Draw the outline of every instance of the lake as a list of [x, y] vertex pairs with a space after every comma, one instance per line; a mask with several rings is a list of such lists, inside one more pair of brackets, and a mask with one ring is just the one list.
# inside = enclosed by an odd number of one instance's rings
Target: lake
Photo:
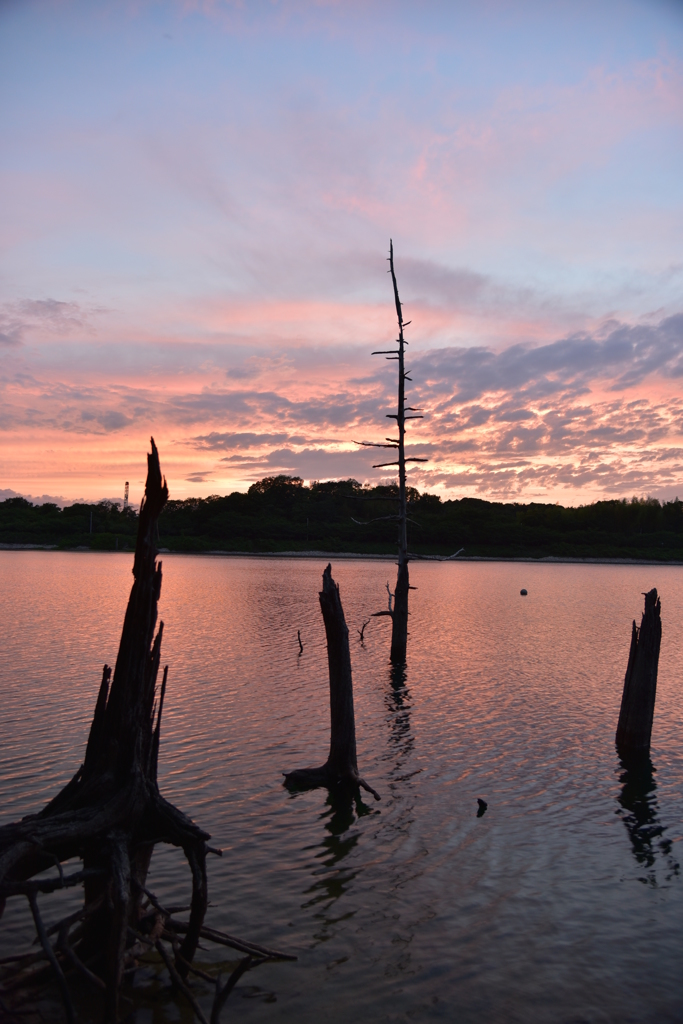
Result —
[[[164, 555], [160, 616], [165, 624], [161, 664], [170, 664], [159, 765], [160, 790], [207, 830], [224, 854], [209, 859], [209, 925], [298, 955], [298, 962], [266, 965], [244, 976], [224, 1009], [224, 1021], [347, 1024], [354, 1022], [680, 1022], [683, 1018], [683, 742], [683, 567], [418, 561], [413, 566], [408, 666], [398, 675], [388, 665], [390, 620], [372, 619], [361, 646], [357, 631], [371, 612], [387, 608], [386, 581], [396, 579], [392, 562], [332, 560], [351, 635], [359, 770], [383, 799], [332, 805], [325, 789], [292, 796], [282, 785], [282, 771], [324, 762], [330, 737], [325, 631], [317, 599], [325, 560]], [[3, 823], [40, 809], [80, 765], [104, 662], [114, 663], [131, 579], [131, 554], [0, 552], [2, 643], [0, 654], [0, 804]], [[655, 585], [661, 594], [663, 631], [650, 775], [627, 774], [615, 754], [614, 737], [634, 616], [640, 622], [644, 592]], [[191, 1020], [154, 965], [138, 973], [136, 1024]], [[190, 879], [181, 853], [157, 847], [148, 883], [166, 903], [188, 902]], [[25, 900], [14, 898], [0, 923], [0, 957], [34, 938]], [[61, 915], [65, 900], [41, 898], [48, 922]], [[211, 987], [199, 981], [196, 992], [210, 1008]], [[212, 951], [199, 955], [204, 966], [221, 958]], [[477, 797], [489, 803], [485, 815], [477, 817]]]

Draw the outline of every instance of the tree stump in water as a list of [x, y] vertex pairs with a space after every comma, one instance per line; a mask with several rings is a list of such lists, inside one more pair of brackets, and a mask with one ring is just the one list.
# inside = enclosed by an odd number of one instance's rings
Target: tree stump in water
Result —
[[407, 555], [399, 557], [399, 564], [396, 585], [394, 595], [394, 604], [392, 616], [392, 637], [390, 655], [391, 661], [395, 663], [404, 663], [406, 659], [408, 630], [408, 613], [409, 580], [408, 559]]
[[662, 632], [661, 619], [661, 603], [655, 588], [645, 595], [645, 607], [639, 631], [633, 620], [631, 644], [616, 735], [616, 744], [620, 753], [630, 755], [648, 753], [650, 745], [655, 703], [658, 666]]
[[[246, 952], [248, 964], [241, 971], [269, 959], [294, 959], [223, 935], [203, 926], [207, 903], [206, 855], [210, 836], [160, 794], [157, 780], [160, 728], [167, 677], [166, 667], [158, 700], [156, 692], [163, 624], [154, 636], [162, 578], [161, 563], [156, 563], [157, 520], [169, 494], [161, 473], [157, 449], [152, 438], [145, 493], [141, 506], [133, 570], [134, 580], [127, 608], [112, 682], [110, 668], [105, 665], [83, 763], [64, 789], [39, 813], [0, 828], [0, 915], [9, 896], [24, 895], [29, 899], [44, 960], [49, 961], [58, 982], [69, 1022], [76, 1019], [64, 972], [72, 968], [105, 995], [104, 1021], [116, 1022], [124, 969], [134, 968], [141, 953], [156, 949], [166, 964], [175, 986], [186, 996], [200, 1020], [206, 1020], [185, 982], [201, 936]], [[146, 888], [147, 874], [154, 846], [161, 841], [183, 849], [193, 879], [189, 921], [176, 921]], [[83, 884], [84, 907], [48, 931], [42, 923], [36, 895]], [[65, 877], [60, 863], [75, 857], [83, 860], [83, 870]], [[29, 878], [55, 865], [59, 876], [31, 882]], [[225, 997], [225, 989], [216, 993], [215, 1020]], [[161, 942], [162, 938], [172, 944], [176, 963]], [[57, 929], [59, 939], [54, 947], [48, 936]], [[29, 967], [36, 962], [35, 952], [24, 958]]]
[[357, 762], [352, 675], [349, 642], [349, 634], [337, 585], [331, 575], [331, 564], [327, 565], [323, 575], [323, 590], [318, 594], [326, 632], [328, 656], [330, 700], [331, 734], [329, 757], [323, 766], [299, 769], [285, 774], [285, 785], [291, 789], [305, 789], [321, 787], [340, 787], [363, 788], [379, 800], [379, 794], [359, 776]]

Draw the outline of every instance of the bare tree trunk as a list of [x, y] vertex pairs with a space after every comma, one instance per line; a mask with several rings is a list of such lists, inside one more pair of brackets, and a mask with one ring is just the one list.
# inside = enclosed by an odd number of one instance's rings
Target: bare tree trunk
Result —
[[649, 752], [655, 704], [658, 666], [662, 632], [661, 619], [661, 603], [654, 588], [645, 595], [645, 607], [639, 631], [633, 621], [631, 644], [616, 735], [616, 744], [621, 754], [643, 754]]
[[393, 662], [405, 662], [407, 648], [409, 579], [407, 540], [407, 515], [405, 433], [406, 410], [405, 405], [405, 345], [402, 307], [399, 296], [393, 261], [393, 242], [390, 242], [390, 268], [396, 308], [399, 332], [398, 343], [398, 396], [396, 420], [398, 431], [399, 522], [398, 527], [398, 569], [392, 620], [392, 637], [390, 657]]
[[399, 563], [392, 618], [392, 638], [390, 656], [392, 662], [400, 664], [404, 663], [406, 659], [408, 628], [408, 604], [409, 582], [408, 561], [407, 556], [404, 561]]
[[398, 382], [397, 413], [386, 416], [396, 420], [398, 437], [385, 439], [386, 443], [357, 442], [364, 446], [391, 449], [397, 453], [397, 462], [373, 465], [373, 469], [398, 466], [398, 514], [385, 516], [379, 519], [398, 521], [398, 566], [397, 581], [394, 596], [394, 607], [386, 612], [375, 613], [374, 617], [389, 615], [392, 619], [391, 660], [397, 663], [405, 662], [407, 646], [408, 626], [408, 598], [410, 590], [408, 564], [409, 558], [407, 540], [407, 497], [406, 462], [427, 462], [426, 458], [416, 457], [406, 458], [405, 451], [406, 420], [423, 418], [418, 409], [405, 405], [405, 380], [412, 380], [405, 368], [405, 346], [404, 327], [410, 322], [404, 322], [393, 261], [393, 241], [390, 240], [390, 268], [399, 332], [396, 350], [382, 350], [372, 353], [385, 355], [387, 359], [398, 362]]
[[379, 800], [379, 795], [359, 776], [357, 763], [352, 674], [349, 644], [349, 634], [340, 598], [339, 588], [331, 576], [331, 564], [327, 565], [323, 575], [323, 587], [319, 597], [327, 638], [330, 702], [330, 749], [327, 761], [322, 766], [300, 769], [285, 774], [285, 784], [292, 789], [347, 786], [364, 788]]

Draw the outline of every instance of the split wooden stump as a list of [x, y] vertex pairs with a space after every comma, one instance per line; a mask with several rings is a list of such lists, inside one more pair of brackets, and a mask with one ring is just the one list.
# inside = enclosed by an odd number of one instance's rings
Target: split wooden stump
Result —
[[626, 673], [616, 736], [616, 744], [621, 756], [645, 755], [649, 752], [655, 704], [658, 666], [662, 632], [661, 617], [661, 602], [654, 588], [645, 595], [645, 606], [639, 630], [633, 620], [630, 651]]
[[358, 774], [352, 675], [348, 632], [338, 587], [331, 575], [331, 567], [329, 563], [323, 573], [323, 587], [319, 595], [320, 604], [326, 632], [328, 654], [331, 728], [330, 750], [327, 761], [322, 766], [299, 769], [285, 774], [285, 785], [291, 789], [309, 789], [317, 787], [363, 789], [371, 793], [378, 801], [381, 796]]

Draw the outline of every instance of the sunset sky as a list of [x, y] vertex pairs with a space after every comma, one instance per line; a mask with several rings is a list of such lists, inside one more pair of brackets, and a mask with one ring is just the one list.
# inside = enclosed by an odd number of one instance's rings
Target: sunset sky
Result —
[[243, 490], [262, 476], [287, 473], [309, 480], [349, 477], [372, 482], [388, 479], [352, 441], [383, 439], [395, 398], [395, 365], [370, 354], [395, 338], [395, 315], [386, 260], [391, 236], [410, 343], [411, 403], [426, 411], [410, 432], [411, 454], [429, 457], [410, 482], [445, 495], [584, 503], [603, 497], [683, 494], [683, 3], [661, 0], [378, 2], [91, 0], [2, 0], [0, 15], [0, 496], [121, 497], [128, 478], [134, 502], [141, 497], [149, 435], [155, 435], [173, 498]]

